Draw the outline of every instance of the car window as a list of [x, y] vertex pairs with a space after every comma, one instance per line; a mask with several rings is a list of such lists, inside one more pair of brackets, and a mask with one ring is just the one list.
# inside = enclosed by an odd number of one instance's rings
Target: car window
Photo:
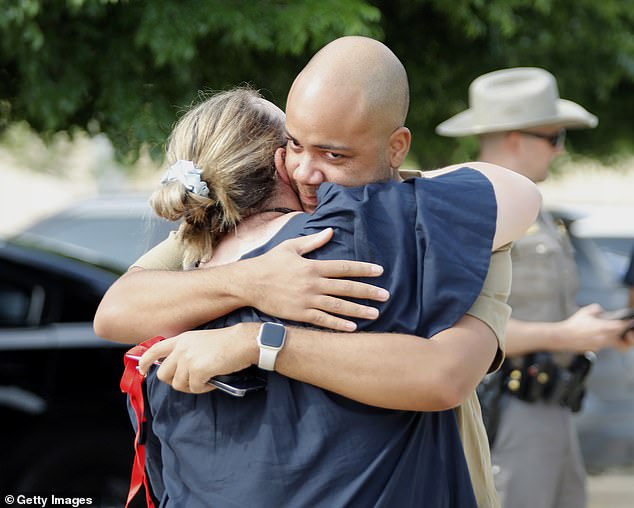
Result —
[[0, 258], [0, 328], [35, 326], [40, 325], [45, 312], [46, 300], [46, 292], [43, 285], [46, 278], [41, 271], [23, 263]]
[[128, 267], [145, 252], [162, 240], [166, 238], [170, 230], [176, 228], [173, 224], [141, 217], [75, 217], [71, 218], [60, 216], [44, 221], [29, 229], [17, 237], [40, 244], [54, 244], [76, 247], [86, 252], [77, 256], [86, 259], [98, 259], [102, 261], [124, 269]]
[[0, 281], [0, 327], [19, 327], [27, 325], [30, 303], [30, 291], [23, 287], [20, 287], [7, 281]]
[[98, 268], [43, 251], [23, 249], [24, 256], [20, 259], [8, 259], [0, 256], [0, 328], [35, 327], [55, 323], [69, 323], [91, 321], [106, 288], [115, 279], [116, 275]]
[[593, 239], [603, 253], [608, 264], [618, 280], [622, 280], [629, 266], [631, 252], [634, 246], [634, 238], [599, 237]]
[[49, 296], [56, 301], [55, 309], [51, 309], [55, 322], [66, 323], [88, 321], [92, 321], [100, 301], [103, 295], [94, 288], [88, 285], [81, 284], [72, 278], [68, 278], [55, 288], [56, 293]]

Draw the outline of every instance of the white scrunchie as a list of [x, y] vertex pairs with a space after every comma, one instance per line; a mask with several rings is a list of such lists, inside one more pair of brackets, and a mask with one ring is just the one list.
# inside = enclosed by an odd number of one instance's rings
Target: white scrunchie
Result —
[[178, 181], [182, 183], [188, 191], [193, 193], [202, 197], [208, 197], [209, 191], [207, 184], [201, 180], [202, 170], [196, 167], [191, 160], [178, 160], [170, 166], [169, 166], [162, 178], [160, 183], [163, 184], [174, 181]]

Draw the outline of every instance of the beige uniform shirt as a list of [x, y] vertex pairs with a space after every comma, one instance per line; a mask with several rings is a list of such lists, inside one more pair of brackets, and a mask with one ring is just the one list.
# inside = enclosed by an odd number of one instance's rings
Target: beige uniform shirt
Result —
[[550, 214], [541, 210], [536, 221], [522, 238], [514, 242], [511, 254], [513, 264], [512, 269], [513, 282], [509, 302], [513, 310], [512, 317], [519, 320], [535, 322], [552, 322], [564, 320], [576, 311], [576, 296], [578, 288], [578, 280], [573, 248], [563, 226], [557, 225]]
[[[557, 225], [549, 213], [542, 210], [536, 221], [522, 238], [514, 242], [511, 252], [512, 264], [512, 287], [508, 302], [512, 308], [512, 317], [519, 320], [533, 322], [555, 322], [565, 320], [577, 310], [576, 297], [579, 285], [577, 270], [574, 258], [574, 250], [563, 225]], [[556, 361], [562, 365], [566, 365], [572, 357], [570, 353], [552, 354]]]
[[132, 266], [150, 270], [166, 270], [175, 271], [183, 269], [183, 262], [185, 250], [185, 244], [179, 240], [177, 231], [172, 231], [166, 239], [141, 256]]
[[[455, 410], [459, 429], [477, 503], [479, 508], [500, 507], [500, 502], [494, 484], [489, 444], [482, 418], [480, 405], [475, 391]], [[498, 339], [498, 353], [490, 369], [492, 371], [499, 368], [504, 358], [505, 341], [505, 332], [511, 310], [506, 302], [511, 288], [511, 267], [510, 244], [492, 255], [488, 274], [480, 294], [467, 313], [486, 323], [494, 332]]]

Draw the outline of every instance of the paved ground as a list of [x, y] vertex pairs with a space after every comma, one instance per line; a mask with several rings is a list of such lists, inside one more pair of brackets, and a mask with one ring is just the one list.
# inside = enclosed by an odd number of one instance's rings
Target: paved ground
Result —
[[589, 476], [588, 481], [588, 489], [589, 499], [588, 508], [634, 508], [634, 469], [627, 471], [621, 471], [609, 472], [594, 476]]

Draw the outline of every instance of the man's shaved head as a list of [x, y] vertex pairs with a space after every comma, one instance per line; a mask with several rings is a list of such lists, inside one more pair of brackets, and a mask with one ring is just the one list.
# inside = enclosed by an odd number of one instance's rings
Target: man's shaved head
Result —
[[343, 99], [362, 102], [375, 121], [382, 117], [382, 124], [391, 131], [404, 125], [409, 105], [409, 90], [406, 72], [402, 64], [390, 49], [380, 42], [370, 38], [357, 36], [348, 36], [337, 39], [323, 47], [309, 62], [296, 79], [291, 88], [288, 101], [292, 101], [294, 95], [303, 95], [308, 94], [313, 98], [321, 98], [327, 100], [337, 94]]
[[328, 44], [314, 56], [293, 83], [286, 103], [288, 141], [286, 155], [286, 167], [290, 180], [300, 199], [305, 210], [310, 211], [317, 205], [316, 191], [323, 181], [344, 185], [361, 185], [373, 182], [398, 178], [398, 170], [409, 150], [411, 134], [404, 124], [409, 104], [409, 92], [406, 72], [398, 58], [382, 43], [366, 37], [343, 37]]

